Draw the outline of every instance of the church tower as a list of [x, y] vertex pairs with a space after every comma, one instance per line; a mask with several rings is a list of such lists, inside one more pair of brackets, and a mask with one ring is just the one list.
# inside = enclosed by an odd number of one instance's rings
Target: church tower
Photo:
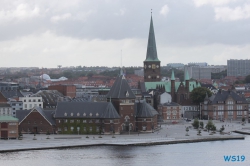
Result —
[[151, 17], [149, 33], [148, 40], [147, 50], [146, 59], [144, 62], [144, 82], [157, 82], [161, 81], [160, 68], [160, 61], [157, 56], [157, 53], [156, 44], [154, 30], [152, 17], [152, 13], [151, 12]]

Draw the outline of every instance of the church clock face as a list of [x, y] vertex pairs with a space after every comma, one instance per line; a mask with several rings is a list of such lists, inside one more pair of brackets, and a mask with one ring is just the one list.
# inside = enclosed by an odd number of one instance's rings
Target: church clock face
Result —
[[150, 68], [151, 68], [151, 65], [147, 66]]
[[159, 68], [159, 65], [155, 66], [158, 68]]

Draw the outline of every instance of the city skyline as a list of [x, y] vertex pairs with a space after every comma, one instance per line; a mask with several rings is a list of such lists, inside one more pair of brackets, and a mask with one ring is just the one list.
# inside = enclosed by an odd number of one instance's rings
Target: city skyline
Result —
[[70, 4], [66, 1], [60, 1], [60, 3], [51, 2], [47, 0], [43, 1], [9, 1], [1, 0], [0, 17], [0, 57], [5, 60], [0, 61], [0, 67], [30, 67], [34, 66], [48, 68], [55, 68], [59, 65], [66, 66], [120, 66], [122, 53], [122, 62], [123, 66], [142, 66], [146, 56], [151, 10], [153, 8], [153, 18], [158, 56], [161, 62], [164, 66], [168, 63], [206, 62], [210, 65], [225, 65], [228, 59], [249, 59], [250, 43], [248, 39], [250, 26], [249, 20], [250, 16], [250, 3], [246, 0], [223, 0], [219, 1], [213, 0], [203, 0], [173, 1], [167, 0], [159, 1], [157, 4], [152, 1], [116, 1], [112, 0], [100, 1], [88, 1], [72, 0]]

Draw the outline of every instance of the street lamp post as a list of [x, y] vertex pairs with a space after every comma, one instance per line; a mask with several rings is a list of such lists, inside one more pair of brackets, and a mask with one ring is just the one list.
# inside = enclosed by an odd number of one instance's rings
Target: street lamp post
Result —
[[80, 127], [77, 127], [78, 134], [79, 136], [79, 133]]
[[214, 107], [213, 114], [213, 118], [215, 116], [216, 118], [216, 107], [214, 105], [213, 109]]
[[202, 106], [200, 102], [200, 104], [200, 121], [201, 119], [201, 112]]
[[130, 130], [131, 124], [129, 124], [129, 136], [130, 134]]

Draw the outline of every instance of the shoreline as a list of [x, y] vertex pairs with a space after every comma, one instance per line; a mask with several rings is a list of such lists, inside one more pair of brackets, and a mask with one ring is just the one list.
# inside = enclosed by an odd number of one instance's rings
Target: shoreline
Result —
[[[124, 140], [119, 142], [115, 142], [107, 143], [111, 141], [105, 142], [99, 142], [103, 140], [99, 139], [95, 139], [97, 140], [97, 142], [84, 144], [78, 143], [80, 144], [64, 145], [59, 145], [40, 147], [15, 148], [9, 149], [4, 149], [0, 150], [0, 153], [17, 152], [22, 151], [41, 150], [57, 149], [74, 148], [84, 147], [97, 146], [145, 146], [164, 145], [176, 144], [189, 143], [193, 143], [206, 142], [217, 141], [236, 140], [244, 140], [245, 138], [245, 136], [239, 135], [235, 135], [233, 136], [223, 136], [209, 137], [203, 138], [183, 139], [175, 140], [177, 139], [171, 140], [167, 139], [157, 140], [148, 140], [140, 141], [132, 140], [128, 140], [133, 142], [130, 142], [124, 143]], [[63, 139], [65, 138], [61, 138], [61, 140]], [[125, 139], [125, 141], [129, 141], [127, 140]], [[81, 140], [83, 140], [82, 137]], [[56, 139], [55, 137], [54, 140]]]

